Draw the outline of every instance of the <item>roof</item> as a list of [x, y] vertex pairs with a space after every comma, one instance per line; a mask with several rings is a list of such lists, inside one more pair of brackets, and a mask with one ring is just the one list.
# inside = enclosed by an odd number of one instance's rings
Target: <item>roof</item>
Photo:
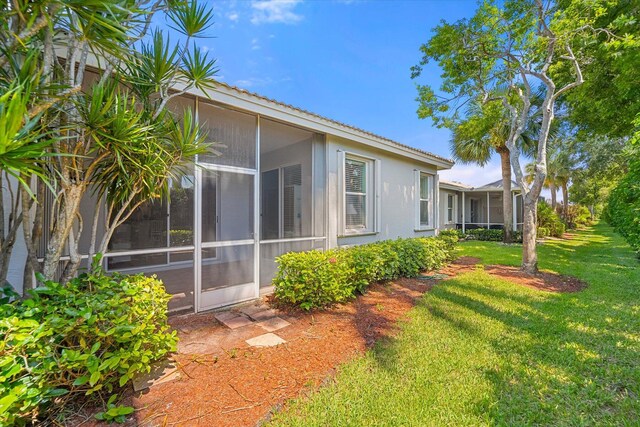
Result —
[[457, 181], [453, 181], [439, 180], [439, 183], [440, 187], [441, 187], [458, 190], [469, 190], [473, 188], [474, 187], [462, 183]]
[[[484, 186], [474, 188], [474, 190], [487, 190], [498, 189], [502, 190], [504, 188], [503, 186], [503, 182], [500, 178], [500, 180], [490, 183], [483, 185]], [[512, 186], [512, 188], [516, 189], [520, 188], [516, 182], [512, 180], [511, 182]]]
[[[455, 181], [452, 182], [448, 181], [440, 180], [440, 187], [444, 187], [446, 189], [451, 189], [459, 191], [503, 191], [503, 187], [502, 180], [495, 181], [478, 187], [475, 187]], [[512, 191], [519, 191], [520, 189], [519, 185], [516, 182], [512, 181]]]
[[[332, 127], [350, 131], [371, 140], [399, 148], [429, 159], [434, 160], [444, 169], [452, 167], [455, 161], [418, 148], [407, 145], [362, 129], [303, 109], [244, 89], [221, 82], [217, 82], [213, 92], [222, 93], [220, 89], [232, 92], [242, 96], [247, 96], [255, 100], [268, 104], [272, 107], [278, 107], [296, 115], [318, 120]], [[191, 90], [187, 92], [200, 96], [206, 95], [197, 90]]]

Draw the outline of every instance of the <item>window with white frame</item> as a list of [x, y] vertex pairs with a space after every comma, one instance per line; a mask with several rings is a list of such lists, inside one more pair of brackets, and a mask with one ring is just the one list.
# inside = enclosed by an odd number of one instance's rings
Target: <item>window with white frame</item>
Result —
[[373, 193], [373, 161], [367, 159], [346, 155], [344, 165], [344, 227], [346, 233], [352, 233], [373, 231], [374, 212]]
[[455, 215], [454, 216], [455, 200], [454, 195], [450, 194], [447, 194], [447, 222], [449, 223], [453, 223]]
[[418, 226], [421, 229], [433, 228], [434, 221], [433, 208], [433, 185], [434, 179], [433, 175], [421, 172], [420, 171], [418, 181], [419, 190], [418, 213], [419, 222]]

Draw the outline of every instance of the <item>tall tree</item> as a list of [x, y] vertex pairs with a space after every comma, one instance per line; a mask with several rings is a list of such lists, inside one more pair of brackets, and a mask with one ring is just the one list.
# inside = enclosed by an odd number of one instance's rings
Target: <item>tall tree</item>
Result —
[[[567, 107], [568, 117], [571, 123], [584, 133], [615, 138], [630, 137], [634, 131], [634, 120], [640, 109], [640, 39], [640, 3], [636, 0], [618, 0], [604, 3], [598, 2], [591, 4], [584, 2], [576, 2], [594, 13], [594, 19], [583, 24], [599, 29], [593, 36], [579, 41], [580, 55], [589, 59], [588, 66], [583, 67], [584, 84], [567, 94], [561, 101]], [[559, 0], [558, 6], [577, 19], [581, 18], [575, 12], [576, 0]], [[561, 67], [556, 70], [558, 81], [572, 81], [571, 70], [567, 67]]]
[[[524, 209], [522, 269], [531, 273], [537, 272], [536, 227], [537, 201], [545, 181], [547, 170], [547, 143], [558, 99], [583, 83], [582, 58], [574, 55], [574, 46], [579, 39], [593, 35], [594, 15], [581, 1], [575, 1], [565, 9], [557, 9], [555, 3], [548, 3], [541, 0], [507, 0], [500, 7], [492, 2], [483, 2], [471, 19], [465, 19], [452, 23], [443, 23], [435, 28], [433, 37], [421, 47], [423, 56], [419, 64], [413, 68], [412, 77], [418, 77], [427, 63], [434, 60], [442, 70], [442, 83], [438, 92], [428, 85], [419, 85], [419, 114], [433, 119], [436, 125], [443, 126], [460, 119], [462, 105], [482, 97], [484, 103], [496, 103], [501, 105], [509, 119], [509, 135], [505, 143], [509, 151], [513, 170], [517, 181], [523, 192]], [[527, 122], [537, 111], [541, 118], [534, 158], [535, 174], [533, 182], [528, 185], [520, 163], [521, 151], [517, 143], [526, 128]], [[566, 64], [572, 69], [572, 79], [561, 85], [554, 80], [553, 70]], [[532, 103], [533, 94], [539, 87], [545, 96], [538, 109]], [[499, 94], [499, 88], [506, 88], [506, 94]]]
[[571, 171], [570, 201], [584, 205], [590, 209], [593, 218], [597, 217], [602, 211], [611, 191], [628, 171], [630, 161], [637, 155], [630, 143], [628, 138], [613, 138], [580, 132], [570, 141], [567, 151], [571, 158], [571, 162], [575, 165]]

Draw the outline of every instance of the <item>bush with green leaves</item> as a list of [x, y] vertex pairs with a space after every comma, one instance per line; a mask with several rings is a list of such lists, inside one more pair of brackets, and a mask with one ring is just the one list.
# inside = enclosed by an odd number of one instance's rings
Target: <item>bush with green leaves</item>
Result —
[[275, 287], [275, 298], [280, 302], [296, 305], [306, 310], [325, 307], [344, 302], [365, 291], [369, 284], [383, 280], [390, 280], [400, 277], [416, 277], [421, 271], [439, 268], [449, 260], [453, 259], [457, 238], [453, 239], [452, 234], [447, 233], [438, 238], [414, 238], [390, 240], [323, 252], [317, 251], [287, 253], [277, 258], [278, 270], [273, 282]]
[[537, 237], [540, 238], [545, 238], [549, 236], [550, 236], [550, 232], [549, 228], [545, 227], [538, 227], [537, 230]]
[[[29, 299], [9, 301], [14, 295], [6, 295], [0, 303], [0, 425], [21, 425], [55, 416], [54, 408], [60, 409], [68, 399], [78, 396], [115, 394], [137, 374], [150, 371], [152, 362], [165, 357], [176, 349], [177, 337], [167, 324], [167, 304], [170, 298], [159, 279], [140, 274], [129, 276], [117, 274], [109, 275], [99, 272], [91, 275], [83, 274], [64, 285], [50, 281], [31, 291]], [[108, 411], [102, 413], [103, 419], [122, 419], [132, 408], [113, 406], [114, 398], [110, 398]]]
[[277, 300], [297, 305], [306, 310], [316, 307], [323, 307], [335, 303], [343, 302], [351, 298], [357, 285], [350, 279], [354, 274], [354, 269], [349, 261], [345, 251], [336, 249], [323, 252], [314, 250], [306, 252], [290, 252], [275, 258], [278, 265], [278, 270], [273, 281], [275, 285], [275, 296]]
[[568, 229], [574, 229], [578, 227], [583, 227], [587, 226], [591, 224], [591, 213], [587, 207], [582, 205], [574, 204], [567, 205], [566, 214], [563, 219]]
[[[464, 239], [474, 240], [485, 241], [491, 241], [502, 242], [504, 239], [504, 231], [501, 229], [494, 229], [479, 228], [475, 229], [466, 230], [463, 234]], [[513, 242], [518, 243], [522, 243], [522, 231], [513, 231], [512, 236]]]
[[[630, 163], [628, 172], [619, 182], [610, 194], [604, 216], [607, 221], [613, 226], [616, 231], [622, 235], [636, 252], [640, 255], [640, 147], [640, 131], [638, 131], [632, 143], [633, 148], [637, 154], [634, 159]], [[640, 126], [640, 115], [637, 121], [637, 125]]]
[[444, 229], [439, 232], [438, 238], [444, 242], [447, 250], [452, 257], [455, 253], [455, 248], [461, 237], [460, 231], [455, 229]]
[[[550, 205], [545, 202], [539, 202], [537, 206], [537, 217], [538, 237], [544, 237], [551, 236], [561, 238], [565, 231], [565, 225], [558, 214]], [[548, 232], [547, 236], [542, 236], [540, 232], [540, 228], [546, 228]]]

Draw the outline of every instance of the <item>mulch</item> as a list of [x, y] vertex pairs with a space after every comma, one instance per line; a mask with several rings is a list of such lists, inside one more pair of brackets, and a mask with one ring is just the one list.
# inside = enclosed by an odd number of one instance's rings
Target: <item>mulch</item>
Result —
[[488, 273], [517, 284], [544, 291], [564, 293], [565, 292], [577, 292], [582, 290], [587, 287], [586, 283], [574, 277], [550, 272], [541, 271], [536, 274], [527, 273], [516, 267], [511, 267], [500, 265], [491, 265], [484, 268]]
[[[461, 257], [435, 274], [429, 273], [422, 279], [399, 279], [391, 282], [372, 285], [365, 294], [346, 304], [327, 310], [308, 313], [292, 309], [279, 311], [292, 324], [276, 333], [288, 342], [275, 347], [259, 348], [243, 345], [215, 354], [177, 353], [174, 358], [180, 368], [180, 379], [156, 385], [142, 393], [128, 392], [121, 403], [137, 408], [124, 425], [131, 426], [257, 426], [265, 422], [290, 399], [303, 396], [332, 379], [339, 365], [361, 355], [378, 341], [392, 337], [399, 331], [398, 324], [421, 297], [442, 279], [476, 269], [480, 260], [472, 257]], [[502, 266], [486, 266], [488, 273], [522, 285], [553, 292], [573, 292], [583, 288], [585, 284], [576, 279], [544, 272], [534, 276], [529, 276], [515, 268]], [[223, 328], [210, 314], [186, 316], [172, 323], [174, 327], [187, 325], [199, 335], [220, 334]], [[82, 425], [99, 425], [90, 416]]]

